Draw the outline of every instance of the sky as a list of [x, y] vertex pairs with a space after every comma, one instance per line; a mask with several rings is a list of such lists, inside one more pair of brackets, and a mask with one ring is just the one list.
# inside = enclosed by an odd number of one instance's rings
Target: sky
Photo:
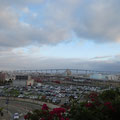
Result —
[[120, 1], [118, 0], [57, 0], [0, 0], [0, 70], [5, 70], [28, 69], [41, 69], [60, 68], [69, 69], [71, 68], [78, 69], [103, 70], [108, 71], [120, 71], [120, 13], [119, 9]]

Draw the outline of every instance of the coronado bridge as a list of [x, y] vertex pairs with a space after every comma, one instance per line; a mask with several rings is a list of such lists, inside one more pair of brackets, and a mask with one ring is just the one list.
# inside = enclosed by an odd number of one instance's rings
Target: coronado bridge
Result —
[[101, 74], [120, 74], [120, 71], [105, 71], [93, 70], [89, 70], [85, 69], [87, 70], [83, 69], [38, 69], [34, 70], [15, 70], [10, 72], [23, 73], [36, 73], [51, 74], [57, 74], [55, 75], [67, 72], [72, 72], [70, 73], [74, 75], [81, 74], [96, 74], [94, 73]]

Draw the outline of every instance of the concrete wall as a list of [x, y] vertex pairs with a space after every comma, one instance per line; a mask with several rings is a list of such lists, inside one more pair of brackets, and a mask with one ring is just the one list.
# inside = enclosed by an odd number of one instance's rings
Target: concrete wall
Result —
[[13, 82], [13, 86], [23, 86], [23, 87], [27, 85], [27, 84], [26, 80], [14, 80]]

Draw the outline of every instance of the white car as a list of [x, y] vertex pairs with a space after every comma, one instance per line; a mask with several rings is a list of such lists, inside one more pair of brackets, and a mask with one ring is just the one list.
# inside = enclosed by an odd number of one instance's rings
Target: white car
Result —
[[13, 119], [15, 120], [19, 120], [19, 113], [14, 113]]
[[21, 94], [17, 97], [19, 98], [23, 98], [25, 96]]

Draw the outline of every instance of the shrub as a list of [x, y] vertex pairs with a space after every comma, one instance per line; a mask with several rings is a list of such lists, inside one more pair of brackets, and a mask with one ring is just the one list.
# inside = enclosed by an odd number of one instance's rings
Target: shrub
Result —
[[30, 120], [68, 120], [70, 119], [66, 116], [65, 112], [67, 111], [63, 108], [54, 108], [53, 110], [49, 110], [48, 106], [45, 104], [43, 104], [42, 108], [39, 110], [35, 110], [31, 113], [29, 113], [23, 117]]
[[40, 110], [35, 110], [31, 113], [28, 113], [27, 116], [29, 120], [118, 120], [120, 117], [120, 93], [118, 89], [115, 90], [108, 90], [98, 94], [94, 92], [89, 94], [87, 99], [83, 102], [79, 102], [81, 101], [79, 99], [75, 100], [71, 99], [72, 102], [70, 102], [69, 109], [61, 108], [55, 108], [52, 110], [51, 111], [45, 103]]

